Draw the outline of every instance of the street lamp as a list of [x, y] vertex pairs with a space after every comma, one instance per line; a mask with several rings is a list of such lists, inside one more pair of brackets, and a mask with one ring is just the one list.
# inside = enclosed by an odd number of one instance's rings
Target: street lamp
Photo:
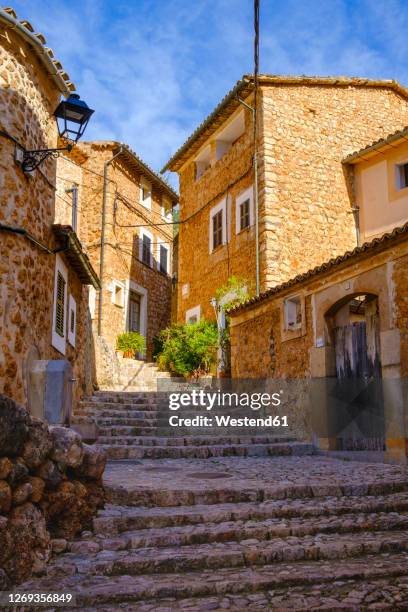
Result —
[[90, 118], [94, 111], [82, 100], [78, 94], [70, 94], [69, 98], [61, 101], [54, 113], [57, 121], [60, 138], [66, 138], [76, 143], [82, 136], [86, 128]]
[[59, 136], [70, 141], [66, 147], [50, 149], [26, 150], [19, 147], [16, 148], [15, 157], [16, 161], [20, 162], [23, 172], [32, 172], [44, 162], [49, 157], [58, 158], [61, 151], [71, 151], [73, 147], [82, 136], [86, 128], [90, 118], [94, 111], [82, 100], [78, 94], [71, 94], [66, 100], [62, 100], [55, 111], [54, 116], [57, 121]]

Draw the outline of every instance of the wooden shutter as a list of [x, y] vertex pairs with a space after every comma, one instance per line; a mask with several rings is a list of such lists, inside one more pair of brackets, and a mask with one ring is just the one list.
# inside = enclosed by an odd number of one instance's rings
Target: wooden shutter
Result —
[[65, 308], [65, 290], [66, 282], [63, 276], [60, 271], [58, 271], [57, 280], [56, 310], [55, 327], [56, 333], [62, 337], [64, 337]]

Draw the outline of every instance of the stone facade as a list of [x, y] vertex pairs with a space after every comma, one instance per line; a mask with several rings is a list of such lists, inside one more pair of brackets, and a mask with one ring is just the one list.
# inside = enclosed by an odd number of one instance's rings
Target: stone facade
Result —
[[64, 356], [52, 346], [52, 331], [54, 288], [54, 276], [56, 261], [55, 249], [64, 246], [53, 232], [56, 172], [56, 162], [51, 157], [30, 175], [24, 173], [14, 157], [16, 143], [26, 150], [57, 147], [57, 127], [53, 114], [62, 94], [66, 95], [74, 88], [65, 72], [57, 70], [51, 49], [48, 54], [44, 51], [42, 35], [32, 35], [33, 29], [28, 22], [18, 22], [13, 10], [0, 11], [0, 203], [0, 223], [29, 233], [40, 245], [33, 242], [29, 236], [9, 230], [0, 232], [0, 390], [20, 403], [27, 403], [29, 372], [34, 360], [67, 359], [73, 364], [73, 377], [78, 380], [74, 388], [74, 398], [78, 398], [88, 388], [84, 375], [89, 357], [84, 349], [87, 321], [87, 292], [63, 252], [59, 256], [68, 270], [67, 296], [72, 295], [76, 302], [78, 319], [76, 347], [68, 345]]
[[[407, 92], [392, 81], [372, 82], [356, 79], [264, 77], [260, 78], [258, 130], [260, 248], [260, 271], [261, 291], [275, 285], [355, 246], [357, 239], [353, 185], [350, 172], [342, 164], [343, 158], [351, 152], [407, 123], [408, 115]], [[201, 306], [201, 316], [214, 317], [209, 301], [216, 291], [232, 274], [247, 279], [250, 291], [255, 285], [255, 232], [252, 217], [250, 226], [237, 234], [236, 198], [254, 183], [252, 111], [240, 107], [234, 95], [235, 89], [171, 160], [166, 167], [179, 172], [181, 222], [179, 243], [178, 320], [183, 321], [189, 309]], [[226, 241], [209, 253], [211, 209], [226, 198]], [[224, 139], [240, 113], [244, 114], [245, 129], [223, 155], [221, 149]], [[244, 82], [240, 94], [250, 106], [253, 99], [249, 84]], [[204, 158], [207, 167], [200, 176]]]
[[[151, 359], [154, 346], [153, 340], [161, 330], [169, 325], [171, 309], [171, 266], [173, 226], [166, 223], [170, 220], [168, 211], [177, 202], [177, 195], [127, 147], [114, 142], [90, 142], [80, 144], [70, 156], [58, 159], [58, 194], [62, 197], [66, 190], [78, 185], [78, 207], [80, 222], [79, 232], [95, 270], [100, 270], [101, 234], [104, 185], [104, 165], [116, 155], [115, 159], [108, 167], [108, 180], [106, 190], [105, 235], [101, 332], [104, 343], [94, 341], [94, 351], [100, 351], [104, 347], [103, 354], [97, 356], [96, 363], [115, 360], [114, 352], [118, 335], [130, 329], [129, 301], [134, 293], [139, 301], [138, 329], [147, 339], [147, 360]], [[144, 231], [152, 238], [151, 260], [147, 263], [142, 262], [142, 242]], [[98, 335], [99, 319], [99, 296], [92, 296], [91, 314], [93, 321], [93, 333]], [[167, 250], [167, 269], [160, 270], [160, 245]], [[142, 204], [142, 186], [146, 187], [148, 195], [146, 203]], [[111, 351], [111, 356], [107, 357], [106, 350]], [[122, 152], [116, 156], [122, 146]], [[163, 206], [167, 211], [164, 215]]]
[[[333, 334], [334, 328], [343, 326], [345, 309], [355, 297], [366, 295], [378, 303], [378, 324], [377, 351], [383, 381], [398, 381], [407, 377], [408, 345], [407, 321], [408, 313], [407, 295], [408, 283], [408, 226], [404, 225], [403, 231], [385, 235], [380, 242], [375, 242], [356, 250], [352, 256], [345, 255], [339, 262], [321, 266], [313, 271], [266, 293], [246, 306], [231, 313], [232, 376], [238, 378], [260, 378], [292, 380], [330, 379], [339, 375], [339, 352]], [[389, 458], [406, 459], [405, 407], [403, 401], [392, 414], [386, 414], [386, 447]], [[295, 398], [287, 407], [298, 436], [311, 439], [313, 426], [313, 410], [325, 408], [320, 400], [314, 407]], [[301, 305], [301, 322], [292, 328], [287, 325], [286, 304], [295, 297]], [[348, 321], [356, 323], [364, 319], [355, 315]], [[367, 352], [370, 353], [370, 343], [367, 339]], [[323, 447], [330, 442], [321, 440]], [[320, 423], [325, 420], [319, 413]]]

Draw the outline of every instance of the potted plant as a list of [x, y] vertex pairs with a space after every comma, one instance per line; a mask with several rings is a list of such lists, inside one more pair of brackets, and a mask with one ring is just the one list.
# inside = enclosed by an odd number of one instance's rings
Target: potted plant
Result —
[[117, 338], [117, 343], [116, 348], [123, 353], [123, 357], [127, 358], [131, 358], [135, 359], [137, 354], [144, 355], [146, 350], [145, 339], [139, 332], [134, 331], [121, 333]]

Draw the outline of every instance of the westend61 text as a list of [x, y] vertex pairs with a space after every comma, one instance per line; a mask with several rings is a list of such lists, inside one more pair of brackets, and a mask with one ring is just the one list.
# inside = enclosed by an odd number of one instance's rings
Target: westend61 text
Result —
[[249, 417], [236, 418], [226, 415], [216, 415], [214, 417], [199, 415], [189, 418], [179, 417], [178, 415], [169, 416], [169, 424], [173, 427], [231, 427], [287, 427], [288, 423], [287, 416], [271, 416], [257, 418]]
[[258, 410], [264, 407], [278, 407], [281, 403], [280, 393], [233, 393], [217, 391], [218, 392], [208, 392], [202, 389], [200, 390], [194, 390], [190, 392], [176, 393], [170, 393], [169, 398], [169, 406], [170, 410], [177, 410], [181, 407], [202, 407], [209, 411], [216, 407], [233, 407], [248, 407], [254, 410]]

